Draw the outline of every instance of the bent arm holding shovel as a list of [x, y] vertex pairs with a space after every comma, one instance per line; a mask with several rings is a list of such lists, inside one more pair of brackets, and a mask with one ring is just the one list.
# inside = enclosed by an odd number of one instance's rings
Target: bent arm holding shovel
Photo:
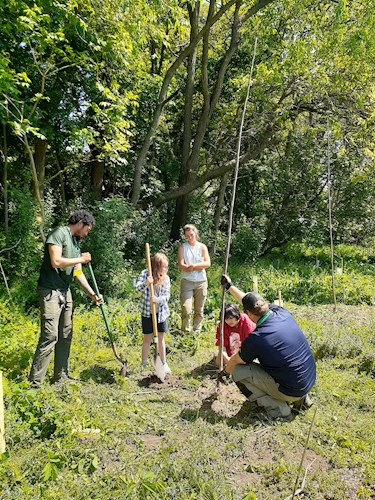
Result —
[[[88, 282], [82, 270], [82, 266], [81, 264], [77, 264], [74, 269], [74, 278], [75, 280], [83, 291], [98, 305], [100, 305], [104, 303], [104, 301], [102, 295], [97, 295]], [[91, 261], [91, 257], [90, 255], [90, 259]]]

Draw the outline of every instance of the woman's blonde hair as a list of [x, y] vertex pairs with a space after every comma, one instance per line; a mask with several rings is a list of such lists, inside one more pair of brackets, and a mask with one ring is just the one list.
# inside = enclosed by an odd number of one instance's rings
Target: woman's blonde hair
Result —
[[199, 231], [195, 225], [191, 224], [186, 224], [183, 228], [183, 232], [185, 236], [186, 231], [188, 231], [190, 230], [194, 232], [196, 236], [196, 239], [199, 240]]
[[168, 258], [165, 254], [161, 253], [156, 253], [151, 259], [151, 261], [152, 273], [155, 281], [158, 282], [159, 277], [158, 276], [158, 272], [159, 274], [162, 270], [164, 273], [164, 269], [162, 269], [163, 265], [169, 266], [169, 262]]

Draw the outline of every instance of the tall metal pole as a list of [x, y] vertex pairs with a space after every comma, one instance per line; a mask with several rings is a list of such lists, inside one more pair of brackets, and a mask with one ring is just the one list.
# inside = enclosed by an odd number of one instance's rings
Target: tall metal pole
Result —
[[2, 371], [0, 371], [0, 454], [4, 453], [6, 448], [5, 443], [5, 433], [4, 414], [3, 391], [2, 378]]
[[332, 201], [331, 178], [331, 169], [330, 146], [330, 132], [327, 121], [327, 176], [328, 198], [328, 203], [329, 223], [330, 245], [331, 269], [332, 285], [332, 289], [334, 308], [334, 312], [336, 312], [336, 295], [335, 284], [334, 261], [334, 255], [333, 234], [332, 211]]
[[[237, 151], [232, 194], [229, 216], [229, 221], [227, 241], [225, 258], [224, 273], [226, 274], [228, 270], [229, 257], [232, 233], [233, 215], [236, 193], [236, 189], [240, 159], [242, 136], [244, 122], [249, 95], [252, 82], [256, 51], [257, 43], [257, 37], [255, 38], [253, 55], [246, 96], [243, 107], [239, 132], [237, 143]], [[224, 317], [225, 313], [224, 309], [225, 301], [225, 287], [223, 287], [222, 293], [220, 327], [220, 344], [219, 348], [220, 364], [220, 372], [223, 368], [224, 326]]]

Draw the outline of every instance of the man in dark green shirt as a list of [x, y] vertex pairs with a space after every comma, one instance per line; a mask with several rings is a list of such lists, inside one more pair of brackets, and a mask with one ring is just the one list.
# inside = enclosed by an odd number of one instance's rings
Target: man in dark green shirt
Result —
[[75, 210], [70, 215], [67, 226], [53, 229], [49, 234], [46, 241], [43, 260], [38, 281], [38, 290], [41, 314], [41, 327], [39, 340], [34, 357], [29, 377], [33, 387], [40, 387], [45, 376], [52, 353], [55, 352], [54, 373], [54, 382], [69, 376], [68, 365], [72, 336], [72, 323], [73, 303], [70, 285], [74, 277], [82, 289], [98, 304], [102, 303], [102, 298], [97, 296], [87, 281], [82, 271], [82, 265], [91, 262], [91, 256], [89, 252], [81, 253], [78, 242], [87, 235], [95, 223], [94, 217], [88, 212], [84, 210]]

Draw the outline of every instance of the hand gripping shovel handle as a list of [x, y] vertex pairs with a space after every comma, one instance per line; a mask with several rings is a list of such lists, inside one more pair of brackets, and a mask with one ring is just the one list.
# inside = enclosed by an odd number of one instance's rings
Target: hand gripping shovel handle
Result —
[[[123, 366], [122, 371], [125, 371], [127, 363], [125, 360], [121, 359], [117, 351], [110, 329], [109, 324], [105, 310], [104, 305], [100, 304], [99, 306], [104, 320], [109, 340], [115, 357]], [[88, 263], [89, 270], [93, 284], [96, 295], [99, 296], [100, 294], [96, 279], [92, 267], [91, 262]]]
[[[155, 352], [154, 354], [153, 365], [157, 376], [163, 383], [166, 375], [165, 372], [165, 368], [158, 354], [158, 331], [156, 313], [156, 304], [152, 300], [154, 293], [154, 288], [153, 283], [150, 283], [150, 296], [152, 317], [153, 331], [155, 342]], [[147, 267], [149, 276], [152, 276], [152, 270], [150, 254], [150, 248], [147, 242], [145, 246], [146, 251], [146, 255]]]
[[[157, 332], [158, 328], [157, 327], [156, 308], [156, 304], [152, 301], [152, 297], [154, 294], [154, 287], [153, 283], [150, 283], [150, 294], [151, 306], [152, 316], [153, 332], [155, 337], [157, 338]], [[149, 276], [152, 276], [152, 270], [150, 254], [150, 247], [148, 243], [146, 243], [146, 255], [147, 267]]]

